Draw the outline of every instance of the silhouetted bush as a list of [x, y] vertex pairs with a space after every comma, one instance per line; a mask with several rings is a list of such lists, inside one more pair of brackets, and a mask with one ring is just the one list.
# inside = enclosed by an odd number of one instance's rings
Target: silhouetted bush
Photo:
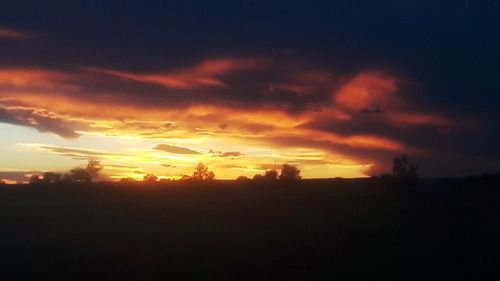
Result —
[[158, 181], [158, 177], [152, 174], [148, 174], [144, 176], [143, 179], [144, 182], [148, 182], [151, 183], [156, 182]]
[[278, 179], [278, 172], [274, 169], [270, 170], [268, 170], [263, 174], [265, 175], [258, 174], [254, 175], [253, 180], [259, 182], [270, 182], [277, 181]]
[[253, 178], [254, 181], [262, 181], [264, 180], [264, 176], [260, 174], [255, 174]]
[[33, 185], [39, 184], [43, 182], [42, 181], [38, 175], [32, 175], [30, 178], [30, 179], [29, 183]]
[[126, 178], [121, 178], [120, 181], [122, 183], [131, 183], [136, 182], [136, 180], [132, 178], [128, 177], [124, 177]]
[[250, 179], [248, 177], [244, 176], [239, 176], [238, 178], [237, 176], [236, 182], [241, 183], [245, 183], [250, 181]]
[[408, 185], [412, 185], [417, 184], [419, 179], [418, 172], [419, 166], [414, 163], [410, 161], [406, 155], [402, 155], [394, 158], [393, 163], [393, 175], [397, 182], [403, 184]]
[[68, 178], [65, 179], [71, 181], [76, 182], [82, 182], [87, 183], [91, 182], [91, 178], [92, 178], [88, 171], [85, 169], [80, 168], [76, 168], [69, 171], [71, 172], [71, 176]]
[[66, 174], [62, 176], [61, 181], [63, 183], [70, 183], [74, 182], [74, 180], [72, 176], [73, 175]]
[[43, 178], [42, 181], [44, 184], [52, 184], [60, 182], [61, 178], [61, 175], [53, 172], [47, 172], [43, 174]]
[[264, 179], [267, 181], [276, 181], [278, 178], [278, 172], [274, 169], [272, 170], [267, 170], [264, 175]]

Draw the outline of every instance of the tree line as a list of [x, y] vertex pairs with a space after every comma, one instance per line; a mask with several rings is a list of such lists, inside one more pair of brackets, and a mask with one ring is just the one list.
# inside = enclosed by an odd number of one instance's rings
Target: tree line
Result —
[[75, 168], [70, 170], [69, 174], [61, 174], [53, 172], [46, 172], [41, 175], [33, 174], [30, 178], [30, 184], [43, 184], [66, 183], [87, 183], [91, 182], [93, 178], [97, 177], [99, 173], [103, 168], [103, 167], [98, 160], [88, 160], [87, 166], [84, 168]]
[[[68, 174], [62, 174], [51, 172], [46, 172], [41, 175], [33, 174], [30, 179], [30, 184], [78, 183], [88, 183], [98, 176], [103, 167], [99, 160], [89, 160], [85, 168], [75, 168], [70, 170]], [[405, 155], [395, 156], [393, 160], [392, 174], [385, 174], [378, 177], [371, 177], [383, 180], [387, 182], [393, 182], [409, 184], [413, 184], [418, 182], [418, 169], [420, 168]], [[240, 176], [236, 178], [236, 182], [248, 182], [252, 181], [256, 182], [293, 181], [298, 181], [302, 179], [298, 167], [287, 163], [284, 163], [279, 170], [275, 168], [267, 170], [262, 174], [256, 174], [251, 178], [244, 176]], [[192, 175], [184, 175], [178, 180], [183, 181], [210, 181], [215, 179], [215, 173], [208, 168], [207, 166], [200, 162], [195, 167]], [[142, 181], [150, 183], [158, 182], [171, 181], [170, 179], [159, 179], [155, 174], [145, 174]], [[136, 182], [136, 180], [128, 177], [120, 179], [120, 182]], [[0, 184], [5, 184], [1, 180]]]

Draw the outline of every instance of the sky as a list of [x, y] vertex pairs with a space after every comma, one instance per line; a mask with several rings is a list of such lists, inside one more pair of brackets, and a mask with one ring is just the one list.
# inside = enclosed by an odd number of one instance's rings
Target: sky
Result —
[[149, 172], [164, 178], [176, 178], [192, 173], [195, 164], [202, 161], [221, 179], [233, 179], [241, 175], [249, 177], [285, 163], [297, 165], [305, 178], [362, 177], [390, 172], [394, 155], [406, 154], [419, 165], [421, 176], [464, 176], [500, 170], [500, 113], [500, 31], [500, 4], [496, 1], [457, 1], [314, 1], [271, 1], [209, 1], [147, 1], [14, 1], [2, 4], [0, 11], [0, 178], [9, 182], [26, 181], [31, 174], [49, 171], [62, 172], [84, 165], [88, 159], [100, 160], [104, 167], [100, 180], [114, 180], [126, 177], [140, 179]]

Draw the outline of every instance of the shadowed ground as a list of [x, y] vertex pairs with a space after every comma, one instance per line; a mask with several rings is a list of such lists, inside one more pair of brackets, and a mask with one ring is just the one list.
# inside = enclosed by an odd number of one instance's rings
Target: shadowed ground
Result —
[[494, 272], [500, 247], [499, 200], [500, 188], [496, 183], [484, 183], [462, 180], [428, 181], [417, 188], [391, 188], [369, 181], [305, 181], [296, 186], [239, 184], [226, 182], [216, 182], [205, 185], [160, 185], [156, 186], [109, 184], [34, 187], [12, 186], [0, 188], [0, 270], [2, 280], [314, 280], [365, 280], [376, 278], [399, 280], [492, 280], [487, 275]]

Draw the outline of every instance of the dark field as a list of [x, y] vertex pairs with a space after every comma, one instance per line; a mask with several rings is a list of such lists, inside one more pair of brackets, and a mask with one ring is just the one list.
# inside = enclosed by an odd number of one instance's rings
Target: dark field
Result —
[[500, 188], [496, 183], [460, 180], [428, 181], [415, 188], [383, 187], [375, 182], [357, 180], [340, 182], [326, 181], [304, 181], [296, 186], [274, 185], [269, 186], [215, 182], [207, 185], [121, 186], [117, 184], [100, 184], [76, 186], [50, 186], [46, 187], [12, 186], [0, 188], [0, 280], [370, 280], [495, 280], [500, 246], [499, 200]]

